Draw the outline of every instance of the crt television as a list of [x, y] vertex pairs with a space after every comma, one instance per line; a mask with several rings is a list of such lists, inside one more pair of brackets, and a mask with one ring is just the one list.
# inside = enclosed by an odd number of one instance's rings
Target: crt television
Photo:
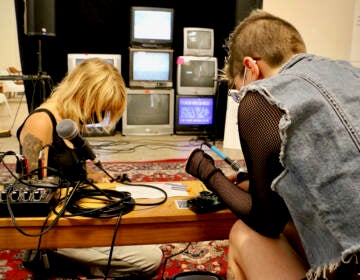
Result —
[[173, 134], [174, 128], [174, 89], [131, 89], [127, 88], [127, 105], [122, 117], [122, 135], [169, 135]]
[[215, 95], [177, 95], [176, 98], [174, 126], [175, 134], [188, 134], [199, 135], [210, 134], [214, 132], [215, 124]]
[[149, 49], [133, 48], [129, 48], [129, 86], [132, 88], [171, 88], [173, 85], [173, 49]]
[[130, 12], [130, 42], [131, 46], [135, 47], [154, 48], [170, 48], [173, 40], [174, 18], [174, 9], [170, 8], [136, 6], [132, 6]]
[[211, 95], [216, 93], [217, 85], [217, 76], [218, 66], [216, 57], [183, 56], [179, 56], [177, 59], [177, 71], [176, 78], [177, 76], [176, 84], [177, 94]]
[[68, 72], [72, 71], [75, 67], [77, 65], [84, 61], [84, 60], [95, 57], [100, 58], [115, 66], [119, 71], [121, 74], [121, 55], [119, 54], [104, 54], [84, 53], [68, 53], [67, 58]]
[[183, 56], [208, 56], [212, 57], [214, 54], [214, 29], [209, 28], [191, 27], [183, 27]]

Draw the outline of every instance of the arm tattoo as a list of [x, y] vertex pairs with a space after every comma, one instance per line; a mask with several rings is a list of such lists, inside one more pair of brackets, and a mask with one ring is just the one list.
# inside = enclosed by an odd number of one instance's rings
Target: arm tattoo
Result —
[[38, 162], [39, 154], [44, 145], [43, 144], [41, 140], [32, 134], [28, 134], [23, 138], [22, 149], [23, 155], [27, 158], [30, 172], [31, 171], [35, 169], [38, 168]]

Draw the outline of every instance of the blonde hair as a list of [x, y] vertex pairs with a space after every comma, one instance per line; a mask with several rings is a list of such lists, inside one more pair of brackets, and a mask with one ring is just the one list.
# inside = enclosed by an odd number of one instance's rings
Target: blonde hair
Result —
[[295, 27], [288, 22], [265, 11], [257, 9], [251, 12], [249, 16], [239, 23], [226, 41], [225, 45], [227, 52], [224, 68], [222, 70], [222, 78], [231, 82], [237, 74], [242, 75], [243, 69], [243, 60], [245, 56], [249, 56], [255, 59], [261, 59], [271, 66], [279, 66], [291, 58], [294, 54], [306, 52], [306, 46], [300, 34]]
[[79, 123], [95, 123], [95, 116], [98, 122], [102, 122], [104, 112], [110, 113], [110, 126], [114, 127], [121, 117], [126, 105], [126, 87], [123, 79], [117, 68], [103, 60], [98, 58], [92, 58], [86, 60], [77, 66], [69, 73], [64, 78], [53, 91], [51, 96], [56, 98], [58, 109], [63, 118], [69, 118]]

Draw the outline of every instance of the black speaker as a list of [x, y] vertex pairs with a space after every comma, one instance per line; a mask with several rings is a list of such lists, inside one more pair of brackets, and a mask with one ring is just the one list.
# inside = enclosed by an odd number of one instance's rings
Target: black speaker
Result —
[[25, 0], [24, 23], [24, 28], [25, 34], [31, 36], [35, 35], [50, 36], [56, 36], [55, 27], [55, 0]]

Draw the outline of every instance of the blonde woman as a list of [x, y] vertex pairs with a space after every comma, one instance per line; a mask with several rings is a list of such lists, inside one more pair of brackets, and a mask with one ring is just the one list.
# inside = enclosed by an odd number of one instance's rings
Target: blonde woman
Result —
[[[110, 115], [110, 126], [114, 127], [119, 120], [124, 110], [126, 102], [126, 91], [123, 79], [117, 69], [112, 65], [99, 58], [92, 58], [86, 60], [73, 69], [54, 89], [49, 98], [29, 115], [16, 133], [20, 144], [20, 153], [27, 158], [30, 171], [38, 168], [39, 155], [43, 156], [43, 166], [52, 168], [44, 171], [46, 177], [52, 172], [62, 175], [71, 180], [81, 180], [85, 178], [90, 178], [97, 182], [108, 178], [105, 173], [93, 174], [87, 172], [85, 163], [79, 159], [73, 146], [70, 142], [61, 138], [56, 131], [56, 124], [65, 119], [72, 119], [77, 125], [80, 132], [86, 123], [102, 122], [104, 112]], [[146, 245], [148, 246], [123, 246], [114, 248], [109, 276], [118, 277], [136, 275], [150, 275], [159, 267], [163, 253], [158, 246]], [[102, 276], [106, 265], [110, 248], [98, 247], [100, 248], [90, 248], [58, 249], [56, 253], [88, 266], [93, 276]]]

